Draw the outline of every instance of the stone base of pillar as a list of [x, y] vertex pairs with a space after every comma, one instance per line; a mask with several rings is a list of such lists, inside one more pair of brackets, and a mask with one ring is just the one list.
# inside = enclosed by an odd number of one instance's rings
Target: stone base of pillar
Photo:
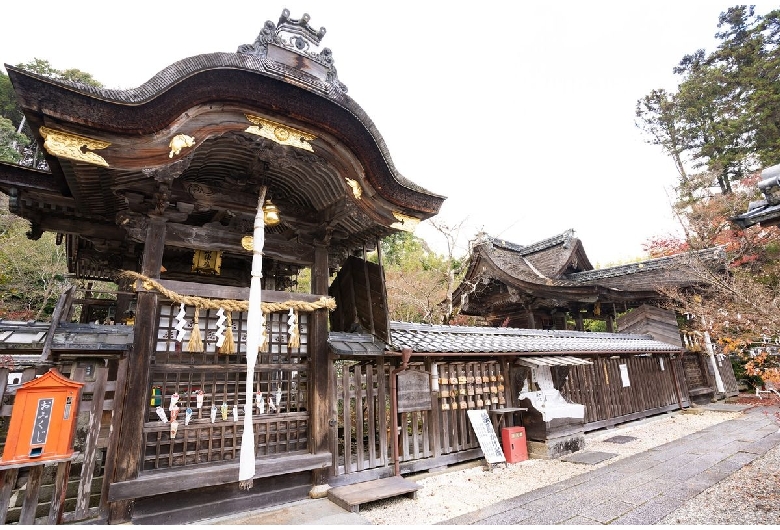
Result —
[[529, 458], [544, 459], [556, 459], [585, 449], [585, 438], [583, 433], [554, 438], [543, 441], [534, 441], [528, 440], [527, 445]]
[[330, 488], [330, 486], [326, 484], [322, 485], [313, 486], [309, 493], [309, 498], [316, 499], [323, 498], [327, 497], [327, 493]]

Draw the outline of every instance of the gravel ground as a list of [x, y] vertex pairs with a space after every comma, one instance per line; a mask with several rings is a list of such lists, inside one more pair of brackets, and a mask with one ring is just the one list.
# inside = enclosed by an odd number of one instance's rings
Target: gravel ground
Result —
[[[700, 413], [681, 413], [667, 414], [627, 424], [613, 429], [597, 431], [586, 435], [586, 450], [615, 453], [619, 456], [595, 465], [585, 465], [554, 460], [531, 459], [520, 463], [496, 467], [491, 473], [479, 464], [437, 474], [425, 473], [410, 477], [423, 486], [415, 500], [401, 497], [379, 501], [361, 506], [360, 515], [377, 525], [409, 525], [434, 524], [569, 478], [615, 462], [620, 459], [679, 438], [716, 424], [736, 418], [741, 414], [736, 412], [696, 411]], [[780, 518], [780, 447], [776, 447], [764, 456], [695, 497], [665, 519], [659, 524], [779, 524]], [[623, 445], [603, 441], [617, 435], [626, 435], [638, 438]]]

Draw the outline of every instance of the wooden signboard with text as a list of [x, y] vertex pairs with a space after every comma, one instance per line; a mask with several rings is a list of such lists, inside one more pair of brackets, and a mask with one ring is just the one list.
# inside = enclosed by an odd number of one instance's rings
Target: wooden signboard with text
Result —
[[486, 460], [491, 466], [502, 463], [506, 464], [506, 459], [500, 443], [497, 437], [492, 423], [485, 408], [475, 410], [467, 410], [468, 416]]
[[397, 410], [399, 413], [428, 410], [431, 410], [431, 398], [430, 375], [428, 372], [413, 370], [407, 370], [397, 374]]

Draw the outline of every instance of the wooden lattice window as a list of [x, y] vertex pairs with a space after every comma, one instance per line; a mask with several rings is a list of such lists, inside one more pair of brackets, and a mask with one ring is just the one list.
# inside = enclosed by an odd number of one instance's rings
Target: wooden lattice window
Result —
[[[143, 469], [147, 471], [236, 459], [239, 455], [243, 432], [246, 376], [246, 313], [232, 313], [235, 354], [221, 354], [216, 346], [217, 310], [200, 310], [198, 323], [203, 341], [203, 352], [188, 352], [188, 343], [193, 327], [194, 308], [185, 308], [185, 332], [182, 342], [177, 341], [176, 316], [180, 309], [177, 304], [161, 304], [156, 351], [152, 364], [151, 381], [144, 433], [145, 441]], [[288, 347], [288, 313], [272, 313], [265, 316], [269, 347], [259, 353], [255, 367], [252, 409], [256, 453], [258, 457], [308, 451], [309, 420], [307, 383], [308, 375], [308, 314], [299, 314], [300, 347]], [[171, 420], [171, 401], [175, 394], [178, 398], [178, 429], [175, 436], [171, 437], [171, 424], [162, 421], [160, 414]], [[188, 407], [192, 414], [186, 426], [185, 421]], [[257, 395], [262, 395], [262, 407], [258, 402]], [[198, 394], [203, 402], [198, 408]], [[212, 408], [217, 414], [212, 422]], [[223, 406], [227, 417], [223, 418]]]

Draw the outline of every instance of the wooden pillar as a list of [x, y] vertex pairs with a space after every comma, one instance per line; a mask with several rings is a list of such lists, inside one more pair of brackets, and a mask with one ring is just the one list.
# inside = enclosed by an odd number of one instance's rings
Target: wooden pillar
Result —
[[127, 281], [123, 280], [118, 284], [117, 301], [115, 319], [116, 323], [123, 323], [125, 320], [126, 314], [129, 310], [134, 297], [132, 293], [133, 285]]
[[584, 331], [584, 324], [582, 314], [579, 310], [580, 309], [575, 309], [574, 314], [575, 326], [577, 331]]
[[[120, 428], [118, 449], [115, 458], [114, 477], [105, 477], [112, 482], [121, 482], [137, 478], [142, 465], [143, 435], [142, 429], [146, 414], [149, 395], [149, 382], [150, 360], [155, 348], [158, 316], [158, 294], [152, 291], [138, 292], [133, 346], [129, 356], [126, 395]], [[141, 273], [150, 278], [159, 279], [166, 233], [165, 219], [154, 217], [149, 220], [145, 242]], [[109, 524], [128, 522], [132, 519], [133, 500], [113, 502], [109, 509]]]
[[606, 331], [610, 333], [614, 333], [615, 325], [615, 318], [613, 314], [609, 314], [606, 318]]
[[[328, 312], [324, 310], [316, 310], [311, 315], [309, 350], [310, 362], [309, 369], [309, 403], [311, 434], [310, 449], [312, 453], [320, 453], [329, 451], [330, 425], [332, 403], [331, 372], [333, 368], [330, 359], [327, 341], [328, 335]], [[329, 274], [328, 267], [328, 254], [327, 247], [320, 245], [316, 245], [314, 251], [314, 261], [311, 280], [312, 294], [327, 295]], [[313, 481], [315, 487], [326, 484], [329, 470], [314, 470]]]

